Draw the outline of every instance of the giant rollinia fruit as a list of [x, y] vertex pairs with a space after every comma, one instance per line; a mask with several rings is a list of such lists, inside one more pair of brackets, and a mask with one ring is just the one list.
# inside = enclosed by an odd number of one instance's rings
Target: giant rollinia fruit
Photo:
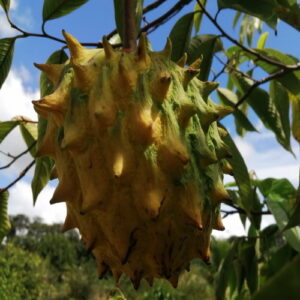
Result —
[[166, 278], [176, 287], [179, 276], [193, 258], [201, 258], [208, 263], [210, 255], [210, 237], [212, 229], [223, 230], [220, 212], [220, 203], [229, 197], [222, 183], [223, 171], [231, 171], [226, 158], [231, 155], [221, 138], [225, 131], [217, 127], [217, 120], [231, 112], [230, 108], [213, 103], [207, 96], [218, 86], [213, 82], [203, 82], [197, 79], [200, 60], [184, 69], [186, 55], [176, 63], [171, 60], [171, 43], [169, 39], [163, 51], [150, 52], [145, 34], [141, 36], [137, 50], [129, 53], [120, 49], [114, 50], [107, 40], [103, 38], [103, 49], [86, 49], [72, 36], [63, 32], [72, 58], [63, 65], [40, 64], [35, 65], [45, 73], [55, 86], [54, 92], [40, 100], [33, 101], [35, 110], [48, 121], [45, 135], [39, 144], [38, 155], [53, 157], [59, 182], [50, 203], [66, 202], [67, 214], [63, 231], [78, 227], [85, 245], [95, 255], [100, 277], [110, 270], [117, 281], [122, 273], [128, 274], [136, 288], [143, 277], [151, 284], [154, 278]]

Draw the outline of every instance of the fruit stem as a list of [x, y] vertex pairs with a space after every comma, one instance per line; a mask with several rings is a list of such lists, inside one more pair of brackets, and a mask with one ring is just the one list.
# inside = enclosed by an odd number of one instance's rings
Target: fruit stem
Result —
[[124, 24], [123, 29], [124, 27], [124, 32], [123, 36], [124, 38], [123, 45], [123, 49], [127, 52], [135, 51], [136, 49], [136, 19], [135, 4], [135, 0], [124, 0]]

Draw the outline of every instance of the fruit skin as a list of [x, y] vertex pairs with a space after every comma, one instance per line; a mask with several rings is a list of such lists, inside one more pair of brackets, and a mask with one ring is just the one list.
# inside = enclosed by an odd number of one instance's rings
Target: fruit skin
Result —
[[222, 181], [224, 165], [230, 154], [220, 135], [216, 121], [230, 113], [230, 108], [213, 103], [207, 96], [218, 86], [213, 82], [203, 82], [197, 79], [200, 61], [197, 61], [188, 68], [184, 68], [186, 56], [176, 63], [171, 61], [171, 41], [167, 41], [165, 48], [159, 52], [153, 52], [148, 49], [148, 42], [145, 35], [141, 36], [137, 51], [128, 53], [120, 49], [114, 50], [104, 37], [103, 43], [104, 49], [85, 49], [72, 35], [63, 32], [72, 58], [63, 65], [35, 65], [46, 73], [55, 86], [55, 91], [41, 100], [33, 101], [35, 110], [48, 121], [46, 132], [39, 146], [38, 155], [54, 157], [59, 184], [50, 203], [66, 202], [67, 216], [62, 231], [78, 228], [88, 250], [92, 251], [96, 259], [100, 279], [110, 269], [116, 280], [124, 273], [130, 277], [136, 289], [143, 277], [151, 284], [154, 278], [167, 278], [176, 288], [179, 274], [188, 267], [190, 260], [199, 257], [208, 263], [210, 255], [210, 237], [212, 229], [224, 230], [219, 211], [221, 202], [227, 200], [229, 196], [223, 186]]

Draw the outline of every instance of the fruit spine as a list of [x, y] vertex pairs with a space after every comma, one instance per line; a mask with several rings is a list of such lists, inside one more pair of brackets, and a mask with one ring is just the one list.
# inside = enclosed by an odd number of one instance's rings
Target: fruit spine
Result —
[[232, 171], [227, 160], [230, 154], [221, 137], [225, 131], [218, 128], [216, 121], [233, 111], [229, 108], [214, 103], [207, 97], [218, 85], [214, 82], [202, 82], [196, 77], [199, 72], [200, 59], [185, 69], [186, 54], [176, 64], [171, 59], [171, 42], [168, 38], [165, 48], [159, 52], [150, 52], [145, 34], [141, 36], [137, 50], [129, 53], [114, 48], [103, 38], [103, 49], [86, 49], [72, 35], [63, 32], [71, 55], [70, 61], [62, 65], [36, 64], [39, 69], [44, 71], [55, 87], [55, 92], [33, 103], [39, 115], [47, 119], [47, 129], [38, 148], [38, 155], [53, 157], [59, 182], [50, 203], [66, 202], [67, 214], [63, 231], [78, 227], [87, 248], [95, 255], [100, 278], [110, 269], [117, 282], [122, 273], [127, 273], [136, 289], [143, 277], [151, 284], [154, 278], [167, 278], [176, 288], [179, 274], [186, 269], [193, 258], [199, 257], [208, 263], [210, 255], [210, 237], [212, 229], [224, 230], [220, 214], [220, 203], [230, 197], [222, 185], [222, 169]]

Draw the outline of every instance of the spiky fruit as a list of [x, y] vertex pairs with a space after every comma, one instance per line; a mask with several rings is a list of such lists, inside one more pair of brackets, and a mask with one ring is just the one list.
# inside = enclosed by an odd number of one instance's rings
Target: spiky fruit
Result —
[[55, 85], [55, 91], [41, 100], [33, 101], [36, 111], [48, 120], [46, 133], [39, 145], [38, 154], [54, 157], [59, 184], [50, 203], [66, 202], [67, 214], [63, 230], [78, 228], [88, 249], [92, 251], [96, 258], [100, 278], [110, 269], [117, 280], [125, 272], [137, 288], [142, 277], [151, 283], [154, 278], [166, 278], [176, 287], [179, 274], [188, 267], [190, 260], [199, 257], [208, 263], [210, 255], [210, 237], [212, 229], [224, 230], [219, 211], [220, 203], [229, 197], [222, 184], [222, 169], [225, 159], [231, 155], [220, 136], [216, 121], [232, 110], [213, 103], [207, 95], [218, 86], [213, 82], [202, 82], [197, 79], [199, 61], [184, 69], [185, 55], [177, 64], [171, 61], [171, 44], [169, 39], [164, 50], [159, 52], [150, 52], [145, 35], [141, 37], [137, 51], [129, 53], [113, 49], [106, 39], [102, 40], [104, 49], [89, 50], [85, 48], [71, 35], [64, 33], [71, 55], [70, 61], [63, 65], [37, 65]]

